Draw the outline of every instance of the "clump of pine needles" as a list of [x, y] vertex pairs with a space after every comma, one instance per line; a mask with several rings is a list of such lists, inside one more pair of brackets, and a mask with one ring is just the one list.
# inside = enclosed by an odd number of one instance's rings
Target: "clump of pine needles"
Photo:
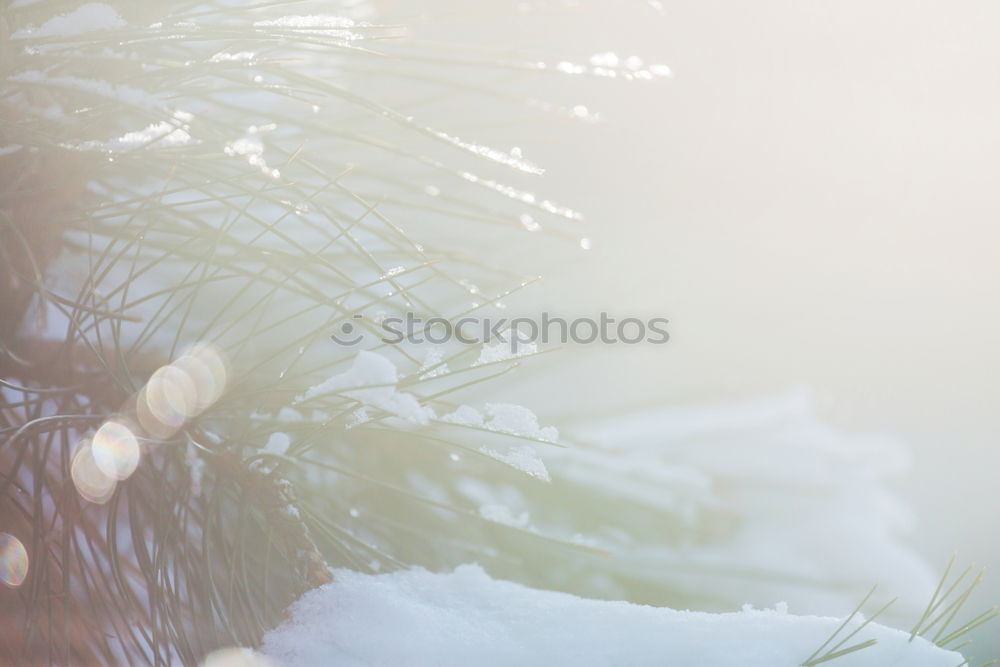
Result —
[[[476, 227], [489, 225], [525, 236], [540, 228], [558, 238], [576, 238], [581, 215], [528, 189], [541, 169], [521, 157], [454, 136], [418, 118], [427, 101], [543, 109], [572, 119], [580, 115], [557, 104], [520, 99], [499, 84], [511, 76], [559, 76], [559, 68], [505, 58], [472, 57], [407, 40], [404, 26], [354, 20], [313, 3], [269, 3], [242, 8], [211, 1], [119, 7], [121, 18], [88, 31], [33, 30], [54, 15], [84, 8], [47, 0], [8, 6], [1, 35], [0, 234], [2, 297], [0, 304], [0, 512], [30, 558], [29, 576], [19, 588], [0, 591], [4, 618], [0, 660], [17, 661], [195, 663], [217, 646], [252, 645], [281, 619], [290, 600], [328, 577], [327, 564], [373, 571], [409, 565], [512, 558], [490, 550], [484, 535], [501, 529], [541, 548], [558, 543], [527, 530], [488, 521], [471, 505], [442, 500], [436, 488], [484, 473], [519, 478], [468, 438], [546, 442], [437, 421], [419, 432], [384, 410], [356, 419], [362, 402], [348, 389], [300, 402], [304, 390], [348, 365], [357, 352], [332, 345], [328, 334], [351, 321], [371, 332], [386, 313], [457, 317], [495, 304], [530, 281], [483, 264], [468, 249]], [[173, 430], [135, 429], [142, 456], [135, 472], [84, 498], [73, 473], [96, 430], [111, 420], [135, 425], [152, 379], [197, 345], [211, 344], [225, 361], [225, 391]], [[398, 386], [441, 414], [458, 407], [463, 390], [514, 368], [512, 362], [475, 363], [477, 350], [455, 349], [429, 364], [417, 351], [372, 344], [401, 370]], [[453, 229], [449, 245], [418, 242], [409, 231], [444, 221]], [[267, 447], [277, 432], [291, 441], [282, 452]], [[457, 71], [486, 73], [475, 85], [452, 73]]]
[[[330, 565], [372, 572], [418, 564], [438, 568], [474, 559], [501, 571], [529, 568], [530, 555], [552, 550], [562, 577], [577, 577], [564, 563], [567, 552], [606, 564], [604, 552], [483, 516], [478, 499], [485, 478], [499, 488], [518, 487], [543, 500], [559, 494], [488, 453], [505, 447], [554, 446], [542, 438], [435, 418], [418, 427], [390, 411], [366, 407], [353, 386], [306, 398], [307, 389], [350, 367], [358, 349], [339, 347], [328, 337], [349, 323], [370, 336], [364, 347], [390, 358], [399, 375], [393, 386], [442, 416], [463, 404], [474, 386], [515, 370], [520, 360], [478, 361], [479, 350], [458, 346], [429, 357], [425, 350], [376, 342], [379, 318], [403, 313], [455, 319], [498, 306], [533, 279], [479, 261], [476, 238], [488, 228], [516, 244], [548, 236], [579, 240], [580, 213], [535, 191], [541, 168], [516, 152], [497, 151], [434, 120], [436, 107], [589, 121], [578, 108], [517, 94], [510, 81], [567, 74], [630, 80], [657, 78], [662, 69], [542, 62], [418, 42], [399, 21], [380, 18], [376, 3], [273, 2], [240, 7], [213, 0], [117, 6], [122, 19], [87, 32], [32, 31], [55, 15], [81, 9], [74, 3], [42, 0], [8, 4], [0, 30], [0, 460], [0, 529], [22, 542], [31, 564], [21, 586], [0, 590], [0, 662], [195, 664], [215, 647], [254, 645], [302, 591], [325, 581]], [[134, 473], [85, 498], [72, 475], [96, 430], [112, 420], [135, 425], [150, 381], [199, 345], [210, 345], [224, 361], [224, 391], [174, 429], [135, 429], [142, 456]], [[952, 631], [953, 605], [936, 603], [916, 629], [951, 645], [984, 621], [982, 616]], [[849, 643], [855, 632], [810, 657], [813, 665], [865, 646]], [[642, 519], [660, 531], [664, 513], [644, 506]], [[592, 516], [610, 511], [598, 498]]]
[[897, 600], [892, 600], [884, 605], [873, 614], [848, 633], [841, 638], [841, 634], [859, 614], [877, 589], [877, 587], [873, 587], [853, 611], [845, 619], [824, 643], [805, 660], [801, 663], [802, 667], [811, 667], [828, 662], [875, 645], [878, 641], [874, 639], [863, 640], [853, 643], [848, 643], [860, 633], [873, 621], [888, 609]]
[[[1000, 613], [995, 606], [956, 626], [956, 620], [976, 588], [981, 582], [986, 568], [978, 571], [973, 578], [966, 579], [974, 570], [974, 566], [970, 565], [958, 576], [949, 582], [949, 578], [956, 559], [953, 554], [925, 610], [912, 629], [910, 636], [910, 641], [919, 636], [924, 638], [945, 649], [958, 651], [970, 644], [972, 640], [967, 638], [970, 633], [996, 618], [1000, 617]], [[985, 664], [996, 664], [996, 660]]]
[[[975, 568], [970, 564], [960, 575], [949, 581], [957, 555], [952, 555], [924, 611], [911, 630], [909, 642], [920, 636], [947, 650], [960, 652], [973, 641], [967, 638], [969, 634], [998, 617], [1000, 613], [995, 606], [956, 626], [955, 620], [964, 607], [972, 593], [982, 580], [984, 569], [967, 581], [967, 577]], [[865, 597], [823, 644], [800, 664], [804, 667], [810, 667], [831, 661], [875, 645], [877, 639], [865, 639], [849, 643], [873, 621], [897, 601], [891, 600], [845, 635], [841, 635], [861, 612], [878, 587], [873, 587]], [[1000, 659], [994, 659], [979, 666], [984, 667], [999, 663]], [[967, 660], [956, 667], [970, 664]]]

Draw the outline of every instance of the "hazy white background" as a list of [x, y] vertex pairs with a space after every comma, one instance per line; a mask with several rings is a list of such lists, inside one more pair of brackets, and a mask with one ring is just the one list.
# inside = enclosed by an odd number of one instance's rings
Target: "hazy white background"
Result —
[[[550, 168], [538, 189], [587, 211], [593, 251], [563, 248], [544, 264], [545, 282], [527, 298], [531, 304], [559, 312], [667, 315], [674, 340], [664, 347], [587, 349], [548, 363], [549, 375], [517, 386], [542, 397], [569, 392], [566, 413], [751, 396], [803, 386], [813, 389], [828, 420], [848, 430], [891, 434], [912, 445], [914, 471], [903, 490], [917, 513], [920, 548], [941, 568], [953, 549], [965, 560], [997, 565], [1000, 364], [1000, 193], [995, 182], [1000, 174], [1000, 4], [985, 0], [760, 0], [752, 3], [714, 0], [667, 0], [663, 18], [636, 2], [595, 3], [552, 20], [556, 12], [536, 11], [530, 21], [497, 21], [486, 34], [493, 41], [583, 62], [594, 51], [610, 50], [671, 65], [676, 77], [656, 85], [547, 80], [536, 92], [603, 112], [606, 124], [496, 130], [498, 141], [518, 133], [525, 155]], [[525, 234], [515, 253], [537, 270], [536, 236]], [[993, 574], [992, 598], [1000, 596], [1000, 573]]]

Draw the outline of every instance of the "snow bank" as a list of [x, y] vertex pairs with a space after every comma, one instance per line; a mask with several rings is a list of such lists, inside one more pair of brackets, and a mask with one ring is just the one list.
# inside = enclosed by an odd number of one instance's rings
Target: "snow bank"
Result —
[[[543, 533], [579, 532], [616, 557], [596, 560], [593, 569], [572, 563], [555, 563], [553, 575], [561, 588], [599, 597], [624, 598], [653, 603], [705, 605], [720, 611], [748, 601], [762, 607], [783, 598], [803, 613], [846, 613], [875, 582], [888, 597], [901, 597], [888, 614], [911, 619], [929, 597], [938, 576], [901, 538], [911, 524], [908, 510], [893, 493], [891, 481], [907, 468], [907, 451], [891, 441], [847, 434], [825, 424], [815, 411], [810, 394], [796, 392], [783, 396], [729, 404], [689, 406], [576, 425], [566, 440], [580, 444], [547, 455], [557, 503], [526, 490], [523, 504]], [[641, 572], [641, 586], [632, 584]]]
[[[810, 656], [840, 626], [841, 619], [789, 615], [783, 610], [747, 610], [739, 613], [711, 614], [581, 598], [492, 579], [478, 565], [463, 565], [450, 574], [435, 574], [419, 569], [374, 576], [337, 570], [334, 582], [310, 592], [292, 606], [290, 619], [266, 636], [261, 651], [278, 664], [289, 667], [325, 665], [478, 665], [575, 665], [579, 667], [603, 665], [651, 665], [677, 667], [794, 667]], [[846, 644], [876, 639], [878, 644], [829, 662], [837, 667], [953, 667], [964, 661], [960, 655], [939, 648], [917, 637], [911, 644], [906, 633], [870, 623]]]

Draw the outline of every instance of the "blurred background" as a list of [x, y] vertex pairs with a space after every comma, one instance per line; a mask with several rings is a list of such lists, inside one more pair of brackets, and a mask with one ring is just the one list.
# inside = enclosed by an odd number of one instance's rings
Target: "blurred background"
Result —
[[[622, 12], [619, 3], [584, 5], [559, 15], [559, 30], [543, 8], [533, 7], [531, 20], [498, 18], [483, 34], [525, 53], [561, 53], [582, 62], [596, 49], [670, 65], [674, 79], [650, 85], [546, 80], [539, 92], [602, 114], [603, 123], [517, 128], [476, 126], [476, 138], [500, 143], [517, 134], [525, 155], [549, 169], [543, 180], [546, 194], [584, 210], [593, 250], [547, 243], [543, 282], [519, 300], [520, 309], [572, 314], [663, 315], [672, 319], [668, 346], [575, 348], [547, 358], [548, 373], [517, 384], [516, 395], [538, 407], [564, 395], [566, 413], [602, 414], [619, 410], [754, 397], [804, 387], [812, 391], [825, 420], [846, 431], [886, 434], [906, 443], [913, 453], [912, 471], [899, 488], [918, 519], [912, 541], [940, 569], [954, 550], [965, 561], [996, 565], [1000, 508], [996, 500], [1000, 310], [996, 227], [1000, 206], [995, 180], [1000, 171], [1000, 45], [995, 38], [1000, 6], [992, 2], [763, 0], [755, 3], [671, 0], [658, 12]], [[542, 241], [532, 236], [516, 247], [493, 251], [505, 261], [536, 270]], [[980, 594], [985, 600], [1000, 597], [1000, 581], [994, 573]], [[423, 27], [427, 38], [449, 34], [447, 20]]]
[[[997, 200], [1000, 45], [995, 38], [1000, 6], [986, 1], [762, 0], [751, 4], [704, 0], [536, 0], [345, 0], [335, 6], [358, 18], [408, 26], [412, 39], [378, 41], [371, 61], [307, 49], [294, 58], [317, 77], [408, 114], [394, 119], [326, 93], [322, 106], [302, 103], [282, 117], [264, 103], [285, 61], [247, 63], [232, 128], [282, 118], [267, 141], [270, 158], [311, 130], [324, 165], [362, 164], [349, 182], [416, 238], [477, 279], [472, 265], [499, 266], [507, 286], [539, 274], [542, 280], [506, 299], [506, 315], [669, 317], [669, 345], [573, 345], [525, 362], [522, 371], [468, 390], [479, 401], [523, 404], [585, 446], [586, 420], [628, 419], [647, 410], [670, 409], [683, 418], [696, 406], [717, 406], [787, 394], [811, 396], [821, 420], [842, 433], [881, 435], [905, 444], [912, 455], [909, 473], [894, 489], [914, 512], [913, 531], [905, 537], [938, 573], [954, 551], [960, 563], [995, 564], [998, 556], [996, 481], [998, 334]], [[553, 466], [556, 491], [509, 488], [502, 471], [469, 492], [461, 477], [424, 451], [381, 457], [362, 447], [338, 447], [380, 474], [407, 474], [410, 456], [446, 478], [439, 487], [483, 508], [480, 499], [521, 500], [535, 501], [531, 520], [573, 533], [591, 520], [650, 560], [688, 545], [666, 533], [664, 517], [632, 512], [658, 490], [667, 505], [674, 489], [644, 468], [647, 461], [672, 464], [670, 421], [618, 434], [640, 457], [610, 449], [580, 464], [584, 482], [572, 479], [573, 460]], [[813, 479], [840, 479], [823, 447], [847, 442], [813, 427], [813, 415], [805, 417], [809, 458], [801, 469], [767, 439], [799, 438], [796, 429], [760, 433], [731, 427], [707, 481], [726, 487], [731, 461], [753, 470], [732, 486], [760, 484], [766, 517], [786, 532], [740, 531], [740, 521], [762, 512], [725, 488], [705, 506], [725, 537], [714, 542], [715, 522], [705, 523], [705, 543], [740, 559], [740, 539], [779, 553], [808, 529], [823, 532], [832, 513], [803, 511], [804, 525], [779, 522], [803, 495], [780, 495], [796, 484], [817, 497], [881, 528], [894, 510], [853, 491], [882, 483], [874, 449], [843, 466], [856, 476], [829, 495]], [[517, 542], [497, 540], [513, 565], [496, 576], [535, 576], [547, 586], [585, 592], [563, 552], [536, 559]], [[865, 578], [866, 546], [874, 562], [885, 553], [848, 521], [812, 543], [823, 557]], [[607, 61], [610, 55], [670, 66], [672, 78], [626, 82], [598, 75], [553, 75], [554, 63]], [[476, 155], [486, 145], [546, 167], [545, 175], [488, 171]], [[540, 212], [498, 182], [583, 211], [584, 224]], [[312, 322], [317, 370], [332, 364], [325, 311]], [[475, 215], [438, 215], [434, 206], [471, 193]], [[730, 411], [699, 413], [689, 450]], [[652, 577], [627, 560], [631, 599], [640, 598]], [[977, 593], [974, 608], [1000, 600], [1000, 575], [993, 575]], [[367, 149], [336, 140], [341, 132], [367, 131], [379, 141]], [[371, 505], [407, 526], [401, 510], [372, 493]], [[1000, 639], [988, 645], [985, 631], [975, 645], [981, 661], [1000, 652]], [[121, 10], [131, 25], [143, 25], [153, 5]], [[351, 495], [324, 489], [323, 499], [346, 513]], [[193, 115], [211, 119], [221, 108], [198, 98]], [[599, 493], [605, 484], [628, 488], [615, 505]], [[461, 307], [482, 292], [459, 280]], [[417, 161], [388, 150], [401, 135]], [[288, 346], [284, 329], [258, 344]], [[448, 131], [410, 133], [411, 112], [417, 124]], [[738, 599], [743, 592], [718, 579], [712, 584]], [[489, 527], [471, 543], [493, 548]], [[449, 169], [427, 168], [450, 151]], [[425, 209], [406, 202], [412, 191], [424, 197]], [[853, 601], [863, 593], [840, 587], [836, 592]], [[787, 478], [768, 489], [767, 472]], [[453, 157], [461, 141], [468, 167]], [[294, 239], [308, 239], [308, 228], [298, 225]], [[514, 208], [539, 214], [518, 221]], [[776, 603], [769, 587], [757, 602]], [[592, 567], [601, 577], [611, 558]], [[910, 582], [903, 567], [888, 570]], [[702, 594], [698, 579], [684, 582]]]

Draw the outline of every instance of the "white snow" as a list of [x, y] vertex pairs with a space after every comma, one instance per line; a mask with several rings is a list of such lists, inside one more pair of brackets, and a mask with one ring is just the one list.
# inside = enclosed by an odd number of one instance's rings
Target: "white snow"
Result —
[[461, 177], [468, 182], [473, 183], [494, 191], [504, 196], [539, 208], [555, 215], [571, 220], [582, 221], [583, 217], [582, 213], [564, 206], [559, 205], [548, 200], [543, 200], [539, 202], [538, 197], [534, 194], [494, 180], [481, 177], [471, 172], [461, 172]]
[[372, 418], [366, 406], [362, 406], [352, 412], [345, 426], [348, 429], [370, 422]]
[[483, 505], [479, 508], [480, 516], [487, 520], [518, 528], [527, 528], [530, 521], [530, 514], [526, 511], [520, 513], [515, 515], [509, 507], [505, 505], [494, 503]]
[[[874, 582], [889, 597], [901, 597], [888, 614], [902, 620], [919, 614], [937, 579], [937, 574], [901, 537], [910, 525], [909, 515], [892, 490], [891, 481], [906, 465], [905, 451], [892, 442], [842, 433], [817, 418], [808, 394], [795, 394], [730, 404], [674, 407], [598, 421], [583, 421], [572, 428], [578, 442], [573, 448], [547, 451], [546, 463], [558, 476], [560, 503], [525, 495], [519, 502], [532, 510], [532, 523], [548, 534], [582, 533], [615, 557], [564, 575], [581, 593], [603, 597], [623, 597], [634, 594], [637, 571], [644, 591], [660, 588], [735, 605], [745, 602], [769, 604], [784, 598], [802, 613], [836, 613], [850, 610]], [[585, 519], [580, 516], [581, 505], [594, 508]]]
[[440, 417], [442, 421], [462, 425], [485, 428], [492, 431], [550, 442], [559, 442], [559, 430], [553, 426], [540, 427], [536, 415], [529, 409], [520, 405], [504, 403], [490, 403], [485, 405], [486, 417], [477, 409], [463, 404], [453, 412]]
[[290, 30], [305, 34], [315, 34], [347, 40], [361, 39], [361, 35], [351, 30], [356, 25], [354, 21], [343, 17], [328, 15], [289, 15], [273, 19], [260, 20], [254, 23], [255, 27], [259, 29], [273, 28]]
[[453, 412], [442, 416], [441, 420], [456, 424], [477, 427], [484, 427], [484, 417], [480, 411], [468, 405], [461, 405]]
[[[343, 666], [523, 666], [572, 665], [582, 667], [617, 665], [671, 667], [797, 667], [828, 639], [844, 619], [790, 615], [781, 610], [746, 610], [736, 613], [710, 614], [583, 598], [493, 579], [477, 565], [464, 565], [445, 575], [416, 569], [371, 576], [344, 570], [335, 571], [333, 582], [307, 593], [291, 607], [289, 620], [265, 636], [260, 653], [284, 667]], [[920, 638], [908, 643], [909, 634], [873, 623], [865, 627], [844, 646], [875, 638], [876, 644], [829, 662], [838, 667], [954, 667], [964, 661], [958, 653], [945, 651]], [[854, 620], [848, 632], [862, 623]]]
[[254, 27], [271, 27], [306, 28], [349, 28], [354, 26], [355, 22], [351, 19], [329, 15], [288, 15], [274, 19], [262, 20], [254, 23]]
[[162, 121], [151, 124], [141, 130], [128, 132], [108, 142], [94, 141], [83, 142], [72, 146], [80, 150], [95, 150], [118, 151], [141, 148], [153, 149], [177, 147], [199, 143], [190, 134], [190, 123], [193, 118], [192, 114], [181, 110], [172, 113], [173, 121]]
[[447, 363], [442, 363], [444, 358], [442, 350], [435, 348], [429, 348], [419, 369], [419, 379], [429, 379], [450, 373]]
[[278, 421], [293, 422], [303, 421], [304, 419], [303, 415], [295, 409], [286, 406], [281, 408], [277, 415]]
[[[565, 74], [578, 75], [588, 74], [594, 76], [612, 78], [621, 78], [625, 80], [650, 80], [661, 77], [670, 78], [673, 74], [669, 66], [659, 64], [645, 65], [641, 58], [632, 56], [622, 59], [612, 52], [596, 53], [591, 56], [587, 65], [583, 65], [565, 61], [557, 63], [553, 68], [557, 71]], [[548, 68], [543, 63], [541, 69]]]
[[11, 35], [11, 39], [31, 39], [72, 36], [100, 30], [107, 30], [126, 27], [127, 23], [120, 16], [115, 9], [104, 3], [85, 3], [71, 12], [54, 16], [37, 28], [30, 27], [16, 31]]
[[489, 418], [484, 425], [491, 430], [551, 442], [557, 442], [559, 438], [558, 430], [552, 426], [540, 427], [535, 414], [529, 409], [520, 405], [504, 403], [487, 403], [486, 412]]
[[280, 170], [270, 167], [263, 156], [264, 150], [263, 142], [258, 135], [260, 131], [255, 127], [251, 127], [244, 136], [227, 144], [224, 149], [226, 155], [244, 158], [248, 164], [257, 168], [265, 175], [276, 179], [280, 177]]
[[478, 366], [491, 363], [495, 363], [515, 359], [523, 356], [537, 353], [538, 349], [534, 342], [518, 343], [514, 342], [514, 350], [511, 349], [511, 343], [505, 343], [501, 342], [496, 344], [483, 344], [479, 356], [472, 366]]
[[250, 51], [241, 51], [235, 53], [223, 52], [219, 52], [215, 54], [210, 58], [210, 62], [214, 63], [231, 62], [249, 62], [253, 61], [255, 57], [255, 53]]
[[430, 132], [439, 138], [455, 146], [473, 154], [522, 172], [540, 176], [545, 173], [544, 169], [531, 162], [521, 158], [519, 151], [513, 151], [509, 153], [483, 145], [465, 141], [457, 137], [441, 131], [431, 129]]
[[302, 401], [333, 393], [337, 393], [356, 400], [368, 406], [373, 407], [418, 424], [425, 424], [435, 416], [433, 409], [428, 406], [423, 406], [415, 395], [398, 391], [396, 386], [399, 380], [397, 369], [390, 360], [379, 354], [368, 351], [362, 351], [355, 357], [352, 367], [346, 372], [332, 376], [325, 381], [310, 388], [296, 400]]
[[[486, 416], [478, 410], [468, 405], [461, 405], [456, 410], [441, 417], [439, 421], [465, 426], [554, 443], [558, 441], [559, 433], [555, 427], [540, 427], [536, 416], [530, 409], [516, 404], [490, 403], [485, 406]], [[479, 448], [480, 452], [527, 474], [547, 482], [551, 481], [551, 477], [544, 463], [537, 453], [534, 447], [529, 444], [518, 444], [512, 446], [508, 446], [502, 451], [492, 446], [483, 445]]]
[[120, 144], [126, 146], [138, 146], [148, 144], [152, 146], [164, 147], [185, 145], [191, 143], [192, 139], [188, 131], [189, 127], [186, 123], [191, 120], [191, 115], [179, 111], [174, 114], [174, 118], [182, 123], [178, 126], [166, 121], [149, 125], [145, 130], [130, 132], [125, 134], [116, 141]]
[[286, 433], [280, 432], [275, 432], [270, 435], [267, 443], [263, 450], [265, 453], [276, 455], [282, 455], [286, 453], [291, 443], [290, 437]]
[[401, 274], [406, 271], [406, 267], [402, 266], [396, 266], [389, 269], [379, 276], [379, 280], [387, 280]]
[[533, 447], [529, 445], [519, 445], [509, 448], [506, 452], [501, 452], [493, 448], [484, 446], [479, 449], [482, 453], [506, 464], [531, 476], [547, 482], [551, 482], [551, 477], [545, 465]]

